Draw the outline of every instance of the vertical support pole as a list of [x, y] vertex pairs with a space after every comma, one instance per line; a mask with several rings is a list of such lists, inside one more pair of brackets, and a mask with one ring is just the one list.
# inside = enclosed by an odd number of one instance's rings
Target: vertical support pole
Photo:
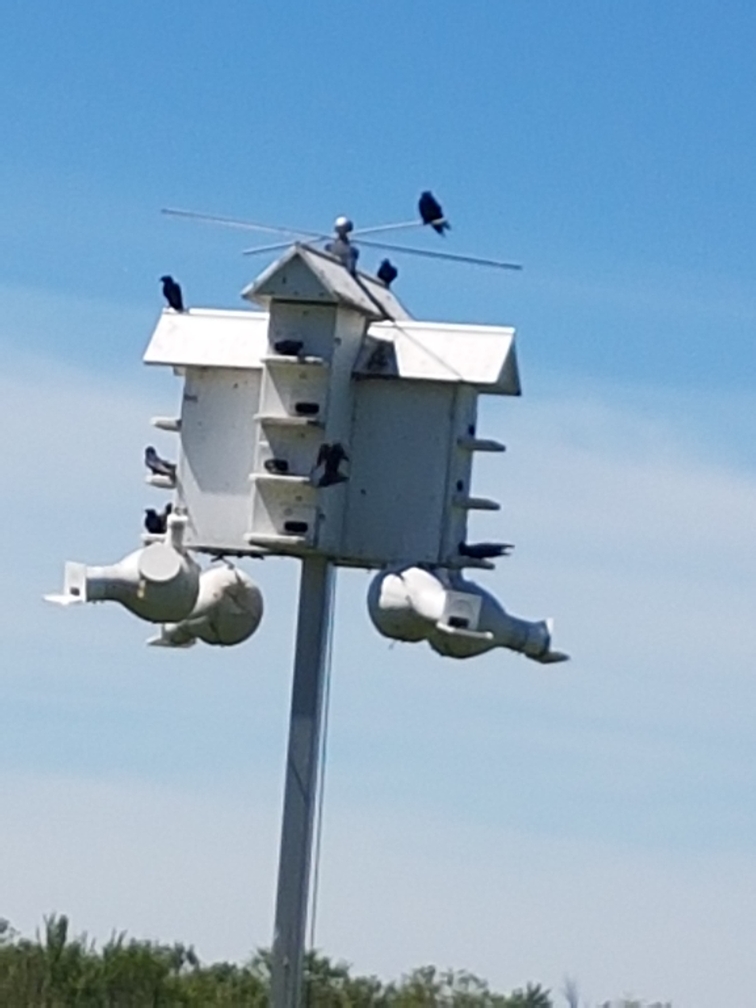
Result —
[[307, 556], [302, 559], [299, 602], [280, 853], [271, 977], [272, 1008], [300, 1008], [301, 999], [314, 818], [316, 805], [327, 639], [332, 600], [333, 569], [330, 561], [321, 556]]

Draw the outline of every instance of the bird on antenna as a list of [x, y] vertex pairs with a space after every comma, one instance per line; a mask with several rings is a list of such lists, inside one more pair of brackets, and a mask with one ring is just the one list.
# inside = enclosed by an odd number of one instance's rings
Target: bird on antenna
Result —
[[389, 259], [385, 258], [380, 264], [376, 274], [377, 277], [389, 288], [398, 275], [398, 269], [391, 263]]
[[383, 239], [384, 233], [427, 226], [443, 236], [451, 227], [439, 203], [430, 191], [423, 191], [418, 202], [419, 215], [410, 220], [356, 229], [349, 218], [342, 216], [335, 221], [333, 234], [289, 228], [178, 209], [163, 209], [163, 214], [253, 231], [260, 231], [282, 235], [282, 240], [269, 244], [256, 246], [243, 250], [246, 255], [257, 255], [289, 248], [293, 242], [307, 248], [323, 247], [351, 273], [357, 276], [357, 260], [360, 246], [414, 256], [508, 270], [521, 270], [521, 265], [495, 259], [387, 243]]
[[145, 465], [153, 475], [164, 476], [175, 481], [176, 473], [176, 464], [161, 458], [158, 454], [154, 446], [149, 446], [145, 449], [144, 458]]
[[442, 208], [440, 204], [430, 191], [424, 191], [421, 195], [418, 204], [418, 208], [423, 224], [431, 226], [439, 235], [444, 236], [445, 230], [450, 230], [450, 225], [444, 216]]
[[162, 283], [162, 292], [170, 308], [178, 312], [182, 312], [185, 310], [183, 302], [181, 287], [170, 275], [165, 275], [160, 278]]

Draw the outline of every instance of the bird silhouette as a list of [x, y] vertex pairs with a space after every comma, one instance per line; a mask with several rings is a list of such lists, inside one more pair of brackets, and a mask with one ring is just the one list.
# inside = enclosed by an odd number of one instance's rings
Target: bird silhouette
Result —
[[266, 471], [269, 473], [276, 475], [284, 475], [289, 473], [289, 464], [286, 459], [273, 457], [265, 460], [263, 464]]
[[391, 263], [389, 259], [384, 259], [380, 264], [376, 274], [379, 279], [389, 288], [398, 275], [398, 269]]
[[460, 542], [458, 549], [460, 555], [469, 557], [475, 559], [485, 559], [503, 556], [507, 556], [514, 547], [512, 544], [506, 543], [483, 542], [479, 543], [468, 544], [464, 542]]
[[323, 473], [315, 485], [323, 488], [347, 481], [348, 477], [338, 470], [342, 461], [348, 460], [348, 455], [342, 445], [338, 442], [333, 444], [321, 444], [316, 461], [316, 468], [323, 465]]
[[154, 475], [165, 476], [172, 480], [175, 480], [176, 474], [176, 464], [163, 459], [158, 454], [156, 450], [153, 446], [148, 446], [145, 450], [144, 459], [145, 465]]
[[273, 343], [273, 348], [276, 354], [287, 356], [298, 356], [302, 352], [303, 346], [303, 341], [292, 339], [281, 339]]
[[163, 294], [170, 308], [178, 312], [182, 312], [185, 310], [183, 302], [181, 287], [170, 275], [166, 275], [161, 278]]
[[161, 513], [151, 508], [145, 510], [144, 526], [147, 532], [156, 535], [164, 534], [167, 530], [167, 521], [168, 517], [172, 511], [172, 504], [168, 503]]
[[444, 236], [444, 231], [450, 229], [450, 225], [445, 218], [441, 205], [436, 199], [430, 191], [424, 191], [421, 195], [418, 204], [418, 208], [423, 224], [430, 225], [439, 235]]

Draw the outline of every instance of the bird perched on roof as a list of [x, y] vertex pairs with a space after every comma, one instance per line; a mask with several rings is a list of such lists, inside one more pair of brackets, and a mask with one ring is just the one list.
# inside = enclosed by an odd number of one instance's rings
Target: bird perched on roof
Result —
[[185, 310], [183, 302], [181, 287], [170, 275], [166, 275], [161, 278], [163, 294], [170, 308], [178, 312], [182, 312]]
[[514, 546], [508, 543], [501, 543], [485, 542], [469, 544], [461, 542], [458, 547], [458, 551], [460, 555], [469, 557], [475, 559], [485, 559], [503, 556], [507, 556]]
[[161, 513], [151, 508], [145, 510], [144, 526], [147, 532], [156, 535], [163, 535], [167, 530], [167, 520], [172, 511], [172, 504], [169, 502]]
[[152, 474], [160, 476], [164, 476], [175, 481], [176, 473], [176, 464], [163, 459], [158, 454], [156, 450], [153, 446], [149, 446], [145, 449], [144, 460], [145, 464]]
[[423, 224], [430, 225], [439, 235], [443, 236], [445, 230], [450, 230], [450, 225], [444, 216], [442, 208], [440, 204], [430, 191], [424, 191], [421, 195], [418, 204], [418, 208]]
[[389, 288], [398, 275], [398, 269], [391, 263], [389, 259], [384, 259], [380, 264], [376, 274], [377, 277]]

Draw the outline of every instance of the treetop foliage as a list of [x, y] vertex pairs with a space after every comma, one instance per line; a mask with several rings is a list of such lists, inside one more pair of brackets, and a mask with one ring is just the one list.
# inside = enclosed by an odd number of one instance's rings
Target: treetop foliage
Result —
[[[115, 933], [100, 950], [86, 935], [71, 936], [66, 915], [46, 917], [43, 928], [32, 941], [19, 935], [6, 920], [0, 919], [0, 1004], [5, 1008], [269, 1008], [270, 953], [260, 949], [246, 964], [220, 963], [202, 965], [192, 947], [128, 939], [125, 933]], [[432, 966], [421, 967], [398, 981], [385, 983], [376, 977], [353, 976], [348, 965], [311, 952], [306, 959], [304, 1008], [554, 1008], [548, 992], [535, 984], [507, 995], [492, 992], [485, 981], [465, 971], [441, 971]]]

